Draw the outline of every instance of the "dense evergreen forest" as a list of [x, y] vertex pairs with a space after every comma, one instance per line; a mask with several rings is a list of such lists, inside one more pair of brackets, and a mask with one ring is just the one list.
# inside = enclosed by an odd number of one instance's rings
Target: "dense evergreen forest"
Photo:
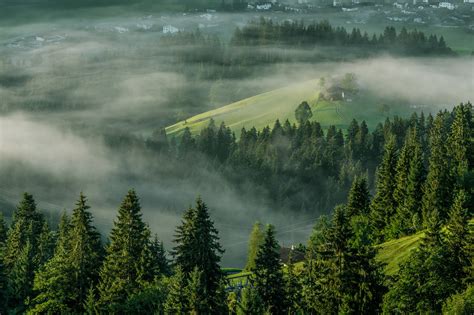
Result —
[[[0, 312], [10, 314], [29, 313], [68, 314], [72, 313], [167, 314], [370, 314], [428, 313], [472, 314], [474, 307], [473, 232], [468, 223], [473, 217], [474, 122], [472, 115], [472, 105], [467, 103], [429, 117], [413, 115], [410, 119], [397, 118], [380, 125], [371, 134], [364, 123], [353, 122], [345, 134], [333, 126], [324, 131], [318, 123], [309, 121], [311, 114], [305, 103], [297, 108], [298, 126], [276, 122], [273, 128], [242, 130], [239, 142], [225, 125], [205, 128], [197, 138], [187, 130], [180, 139], [164, 140], [164, 135], [158, 135], [146, 144], [161, 154], [169, 154], [185, 163], [191, 162], [199, 154], [205, 155], [224, 172], [245, 174], [263, 185], [268, 185], [278, 204], [299, 194], [308, 196], [303, 205], [339, 203], [329, 216], [320, 216], [306, 247], [302, 246], [305, 256], [303, 265], [295, 266], [290, 258], [285, 266], [280, 259], [274, 226], [268, 225], [264, 231], [254, 229], [249, 241], [249, 286], [233, 291], [221, 269], [220, 260], [224, 250], [206, 204], [199, 197], [195, 205], [184, 212], [181, 223], [176, 229], [174, 246], [169, 257], [158, 237], [151, 235], [151, 228], [143, 221], [138, 194], [132, 189], [124, 198], [106, 242], [94, 225], [93, 216], [86, 197], [81, 192], [71, 215], [63, 214], [56, 228], [37, 209], [33, 196], [25, 192], [9, 225], [0, 217]], [[424, 230], [422, 244], [414, 250], [395, 276], [385, 276], [382, 264], [374, 258], [381, 242]], [[346, 193], [340, 187], [349, 186], [349, 193], [340, 200], [326, 201], [331, 195]], [[375, 172], [374, 195], [370, 188]], [[294, 177], [300, 181], [294, 189]]]
[[302, 22], [290, 21], [286, 21], [282, 23], [276, 23], [269, 19], [262, 18], [258, 20], [253, 21], [241, 29], [237, 28], [232, 39], [233, 45], [281, 45], [302, 46], [319, 45], [323, 46], [327, 45], [361, 47], [375, 51], [386, 51], [397, 54], [416, 55], [444, 55], [453, 53], [451, 49], [447, 47], [443, 37], [438, 38], [435, 34], [427, 36], [423, 32], [415, 30], [408, 31], [404, 26], [398, 34], [395, 28], [391, 26], [386, 27], [383, 33], [378, 35], [374, 34], [370, 35], [366, 32], [362, 34], [359, 28], [354, 28], [349, 32], [343, 27], [334, 27], [327, 21], [316, 22], [306, 25]]

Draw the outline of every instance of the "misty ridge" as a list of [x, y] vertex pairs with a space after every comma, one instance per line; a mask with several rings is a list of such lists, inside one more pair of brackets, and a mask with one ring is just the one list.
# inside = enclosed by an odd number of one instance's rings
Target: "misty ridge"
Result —
[[[145, 143], [164, 127], [191, 116], [249, 97], [300, 82], [355, 73], [361, 88], [382, 104], [406, 104], [410, 114], [415, 111], [427, 114], [471, 99], [474, 61], [469, 57], [403, 57], [386, 53], [368, 56], [342, 48], [321, 46], [310, 47], [248, 46], [228, 48], [229, 42], [236, 25], [242, 27], [257, 16], [221, 14], [215, 19], [225, 26], [225, 34], [204, 34], [204, 41], [177, 43], [160, 33], [164, 25], [184, 25], [194, 34], [197, 22], [202, 23], [204, 19], [198, 15], [190, 19], [178, 14], [165, 14], [161, 17], [136, 16], [97, 18], [58, 18], [53, 22], [43, 21], [38, 17], [31, 23], [16, 24], [2, 29], [0, 57], [0, 175], [8, 180], [0, 184], [3, 206], [11, 212], [21, 192], [28, 191], [37, 197], [40, 207], [57, 213], [71, 207], [71, 203], [80, 190], [88, 195], [99, 226], [107, 230], [121, 198], [129, 188], [135, 188], [141, 197], [145, 217], [152, 228], [168, 244], [182, 213], [199, 195], [207, 202], [221, 234], [222, 242], [240, 248], [226, 253], [225, 260], [240, 261], [252, 223], [258, 220], [285, 227], [294, 223], [298, 228], [290, 235], [281, 235], [281, 241], [289, 243], [305, 242], [315, 218], [329, 210], [323, 207], [316, 213], [287, 213], [276, 211], [272, 206], [272, 197], [265, 188], [248, 183], [237, 188], [231, 180], [207, 161], [205, 156], [199, 156], [199, 167], [170, 160], [167, 155], [142, 150], [141, 145], [127, 145], [127, 141]], [[227, 54], [234, 63], [212, 58]], [[127, 9], [119, 7], [121, 15]]]

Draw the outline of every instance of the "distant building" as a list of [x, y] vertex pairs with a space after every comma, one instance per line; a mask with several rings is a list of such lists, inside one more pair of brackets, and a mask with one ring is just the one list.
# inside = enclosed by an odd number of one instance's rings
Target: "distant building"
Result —
[[455, 5], [451, 3], [447, 2], [440, 2], [438, 6], [440, 8], [445, 8], [449, 10], [453, 10], [455, 9]]
[[280, 259], [282, 263], [287, 264], [289, 263], [290, 254], [291, 252], [292, 258], [292, 263], [296, 263], [305, 260], [305, 253], [297, 249], [292, 246], [291, 248], [285, 247], [280, 247]]
[[474, 0], [464, 0], [464, 3], [474, 3]]
[[270, 10], [272, 7], [272, 3], [264, 3], [262, 4], [257, 4], [256, 7], [257, 10]]
[[163, 33], [166, 34], [171, 34], [178, 33], [179, 31], [179, 29], [171, 25], [165, 25], [163, 28]]

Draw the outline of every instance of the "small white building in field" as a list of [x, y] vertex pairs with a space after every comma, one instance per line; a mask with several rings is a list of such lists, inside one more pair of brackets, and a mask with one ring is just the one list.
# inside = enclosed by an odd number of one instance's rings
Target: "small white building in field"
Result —
[[171, 34], [178, 33], [179, 31], [179, 29], [171, 25], [166, 25], [164, 26], [163, 27], [163, 33], [166, 34]]
[[257, 4], [256, 7], [257, 10], [270, 10], [272, 7], [272, 3], [264, 3], [262, 4]]
[[445, 8], [449, 10], [453, 10], [455, 9], [455, 5], [449, 2], [440, 2], [438, 6], [440, 8]]

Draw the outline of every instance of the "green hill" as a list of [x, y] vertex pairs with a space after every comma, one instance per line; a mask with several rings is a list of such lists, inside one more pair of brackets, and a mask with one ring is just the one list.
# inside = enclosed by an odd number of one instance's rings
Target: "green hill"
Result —
[[[388, 116], [405, 114], [414, 110], [407, 111], [407, 106], [396, 105], [389, 100], [384, 100], [366, 91], [361, 91], [359, 95], [348, 101], [318, 101], [319, 92], [318, 80], [310, 80], [267, 92], [212, 110], [202, 113], [179, 122], [166, 128], [167, 135], [179, 135], [187, 126], [195, 134], [208, 125], [211, 117], [217, 125], [224, 121], [238, 136], [243, 127], [248, 129], [254, 127], [261, 129], [266, 126], [273, 126], [274, 122], [278, 119], [282, 122], [287, 119], [295, 123], [294, 112], [297, 106], [303, 101], [307, 101], [311, 106], [313, 113], [313, 120], [320, 122], [323, 127], [334, 125], [343, 128], [347, 126], [353, 118], [366, 121], [369, 127], [373, 127]], [[381, 104], [390, 104], [385, 107]]]

